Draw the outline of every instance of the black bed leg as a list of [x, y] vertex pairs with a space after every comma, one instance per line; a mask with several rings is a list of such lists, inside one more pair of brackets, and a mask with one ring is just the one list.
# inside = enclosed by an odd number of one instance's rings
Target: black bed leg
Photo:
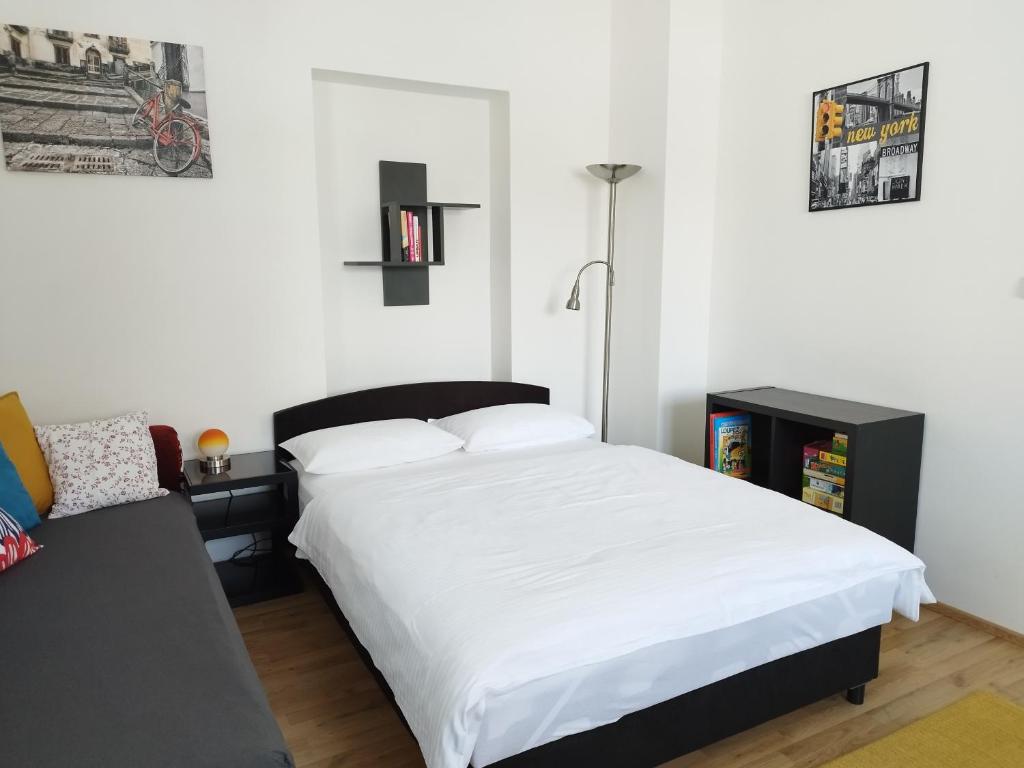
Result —
[[846, 698], [849, 703], [856, 705], [863, 705], [865, 698], [866, 683], [855, 687], [848, 688], [846, 692]]

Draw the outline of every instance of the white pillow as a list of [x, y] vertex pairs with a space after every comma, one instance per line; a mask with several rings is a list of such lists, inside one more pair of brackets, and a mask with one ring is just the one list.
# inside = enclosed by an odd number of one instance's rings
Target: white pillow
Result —
[[588, 420], [543, 404], [523, 403], [493, 406], [465, 412], [430, 422], [434, 426], [456, 435], [465, 441], [464, 448], [467, 452], [496, 451], [527, 447], [590, 437], [595, 431], [594, 427]]
[[168, 491], [159, 487], [155, 449], [148, 427], [148, 413], [141, 411], [110, 419], [63, 425], [35, 426], [35, 433], [48, 466], [55, 499], [49, 518], [66, 517], [113, 505], [139, 501], [166, 495]]
[[305, 471], [314, 474], [323, 474], [379, 468], [437, 457], [458, 450], [464, 442], [454, 435], [416, 419], [392, 419], [352, 424], [312, 431], [289, 439], [279, 445], [292, 454], [302, 465]]

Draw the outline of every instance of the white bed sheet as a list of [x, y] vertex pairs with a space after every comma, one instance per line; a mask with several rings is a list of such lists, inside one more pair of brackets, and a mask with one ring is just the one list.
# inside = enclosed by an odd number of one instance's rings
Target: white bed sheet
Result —
[[919, 603], [932, 601], [919, 559], [878, 536], [804, 504], [651, 451], [584, 441], [494, 454], [456, 454], [390, 469], [320, 476], [299, 473], [303, 514], [290, 539], [320, 572], [392, 688], [431, 768], [463, 768], [470, 760], [479, 767], [546, 742], [599, 725], [747, 669], [888, 621], [894, 608], [916, 620]]

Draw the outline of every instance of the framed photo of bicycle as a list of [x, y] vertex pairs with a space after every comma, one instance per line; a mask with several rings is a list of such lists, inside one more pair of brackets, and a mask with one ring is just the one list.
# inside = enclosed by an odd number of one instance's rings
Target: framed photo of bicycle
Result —
[[139, 176], [213, 177], [207, 104], [205, 63], [202, 46], [87, 32], [0, 24], [0, 130], [7, 170]]
[[920, 200], [929, 64], [925, 62], [908, 67], [815, 92], [813, 98], [809, 199], [809, 211], [817, 211]]

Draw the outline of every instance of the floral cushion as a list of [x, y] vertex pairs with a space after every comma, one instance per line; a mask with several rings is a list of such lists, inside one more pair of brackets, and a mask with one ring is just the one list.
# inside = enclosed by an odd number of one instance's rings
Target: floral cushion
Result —
[[48, 465], [50, 477], [54, 490], [54, 503], [50, 517], [59, 518], [113, 505], [144, 500], [168, 494], [159, 487], [154, 444], [148, 428], [148, 413], [140, 411], [114, 418], [74, 424], [35, 427], [36, 435]]
[[18, 562], [27, 558], [36, 553], [41, 547], [27, 534], [13, 517], [0, 506], [0, 573]]

